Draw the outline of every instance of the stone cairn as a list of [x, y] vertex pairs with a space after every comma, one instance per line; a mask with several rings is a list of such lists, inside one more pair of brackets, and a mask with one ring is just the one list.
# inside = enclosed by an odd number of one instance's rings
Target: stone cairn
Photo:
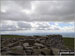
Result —
[[55, 55], [60, 53], [58, 52], [62, 49], [64, 49], [63, 41], [62, 36], [63, 35], [48, 35], [46, 36], [31, 36], [17, 37], [18, 38], [14, 37], [13, 38], [9, 37], [11, 38], [6, 37], [2, 37], [1, 40], [1, 54], [4, 55]]

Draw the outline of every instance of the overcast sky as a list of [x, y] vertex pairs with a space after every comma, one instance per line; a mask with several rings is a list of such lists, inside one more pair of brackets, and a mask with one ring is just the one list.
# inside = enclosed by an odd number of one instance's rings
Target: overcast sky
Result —
[[75, 5], [74, 7], [75, 3], [74, 0], [42, 0], [44, 1], [40, 0], [42, 1], [36, 0], [37, 1], [33, 0], [0, 0], [1, 4], [0, 15], [0, 21], [1, 19], [0, 26], [1, 30], [0, 28], [1, 33], [3, 31], [11, 31], [22, 30], [26, 30], [24, 31], [28, 30], [31, 31], [29, 30], [34, 31], [38, 30], [42, 31], [40, 30], [49, 31], [53, 31], [57, 32], [55, 31], [64, 32], [68, 32], [66, 31], [73, 32], [74, 30], [74, 23], [75, 17], [74, 19], [75, 14], [74, 11]]

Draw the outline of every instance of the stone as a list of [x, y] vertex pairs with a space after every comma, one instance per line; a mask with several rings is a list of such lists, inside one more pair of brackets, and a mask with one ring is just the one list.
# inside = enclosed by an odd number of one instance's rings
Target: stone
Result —
[[24, 43], [23, 46], [25, 47], [29, 46], [29, 43]]
[[24, 55], [25, 53], [25, 51], [24, 51], [22, 46], [18, 46], [11, 48], [11, 50], [7, 53], [10, 54], [20, 55]]
[[44, 45], [39, 43], [34, 43], [35, 46], [39, 46], [44, 47]]

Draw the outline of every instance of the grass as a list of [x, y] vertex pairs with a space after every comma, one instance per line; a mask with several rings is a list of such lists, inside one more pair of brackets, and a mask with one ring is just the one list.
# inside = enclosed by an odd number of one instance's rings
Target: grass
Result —
[[12, 37], [23, 37], [25, 36], [13, 35], [1, 35], [1, 37], [9, 37], [7, 38]]
[[64, 42], [64, 45], [71, 49], [74, 49], [74, 40], [75, 38], [65, 38], [67, 37], [63, 38]]

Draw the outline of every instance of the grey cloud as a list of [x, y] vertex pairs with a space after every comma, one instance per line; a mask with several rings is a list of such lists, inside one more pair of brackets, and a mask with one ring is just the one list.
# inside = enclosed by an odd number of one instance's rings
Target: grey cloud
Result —
[[[19, 1], [15, 0], [9, 0], [11, 1], [7, 0], [1, 0], [1, 7], [3, 11], [3, 9], [8, 10], [6, 12], [2, 12], [0, 11], [1, 12], [0, 15], [1, 20], [13, 20], [20, 21], [18, 20], [23, 21], [23, 20], [26, 21], [73, 21], [74, 19], [74, 13], [75, 15], [74, 11], [74, 7], [75, 3], [74, 5], [74, 0], [61, 0], [63, 1], [59, 0], [48, 0], [50, 1], [46, 0], [40, 1], [35, 0], [37, 1], [31, 0], [17, 0]], [[33, 12], [34, 13], [29, 14], [23, 13], [21, 11], [22, 9], [26, 9], [30, 11], [31, 11], [32, 6], [35, 6], [35, 8]]]
[[30, 23], [29, 22], [19, 21], [1, 21], [0, 24], [0, 31], [10, 31], [23, 30], [30, 30], [32, 27]]
[[16, 26], [12, 25], [9, 25], [4, 24], [0, 25], [0, 31], [16, 31], [17, 30]]
[[52, 30], [60, 30], [60, 28], [58, 27], [56, 27]]
[[18, 22], [18, 27], [21, 29], [25, 28], [23, 29], [25, 30], [30, 30], [32, 27], [30, 23]]
[[45, 1], [40, 2], [40, 5], [39, 3], [36, 9], [38, 13], [46, 14], [51, 15], [64, 15], [74, 13], [74, 7], [73, 9], [74, 5], [74, 2], [70, 1], [55, 1], [57, 2], [53, 1], [55, 2], [51, 1], [46, 1], [44, 2]]
[[0, 29], [0, 31], [16, 31], [16, 27], [12, 26], [10, 26], [4, 25], [6, 26], [2, 26]]
[[46, 28], [50, 27], [50, 25], [44, 24], [38, 24], [39, 26], [37, 27], [42, 28]]

